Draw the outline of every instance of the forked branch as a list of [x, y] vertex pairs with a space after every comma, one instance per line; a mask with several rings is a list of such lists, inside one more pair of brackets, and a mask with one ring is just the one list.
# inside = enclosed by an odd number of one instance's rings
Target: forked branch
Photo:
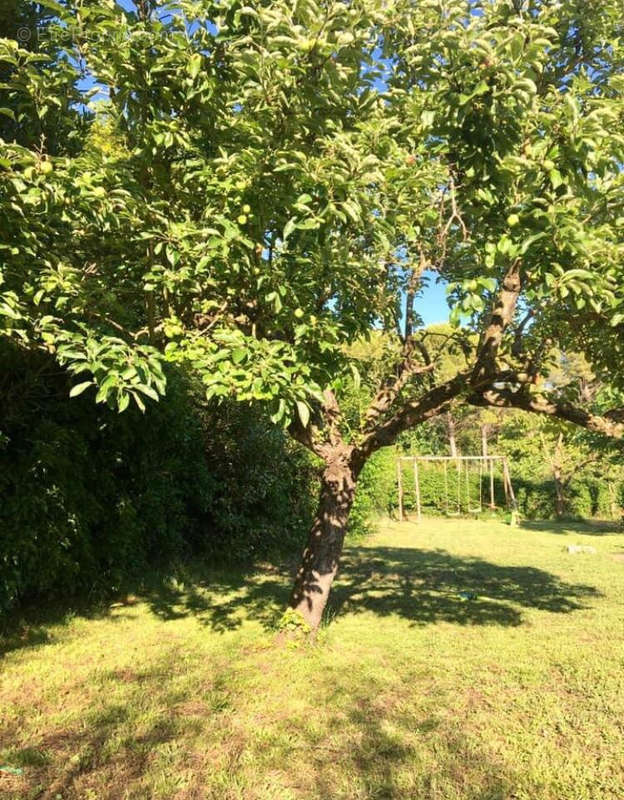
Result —
[[397, 375], [388, 379], [377, 392], [366, 413], [364, 419], [363, 434], [369, 434], [373, 432], [377, 424], [391, 408], [401, 391], [412, 377], [434, 371], [435, 364], [431, 363], [423, 365], [414, 363], [410, 356], [406, 356], [398, 367]]

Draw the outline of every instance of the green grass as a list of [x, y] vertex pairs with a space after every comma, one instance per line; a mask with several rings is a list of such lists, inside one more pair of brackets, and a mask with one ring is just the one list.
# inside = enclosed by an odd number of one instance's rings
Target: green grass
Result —
[[[599, 526], [532, 525], [514, 530], [500, 523], [452, 519], [410, 524], [384, 523], [380, 533], [348, 551], [320, 644], [297, 648], [275, 645], [273, 630], [288, 594], [288, 570], [264, 565], [251, 574], [198, 571], [156, 584], [135, 600], [53, 623], [31, 624], [6, 641], [0, 677], [0, 764], [23, 769], [21, 776], [0, 772], [0, 798], [158, 799], [283, 800], [290, 798], [468, 800], [622, 800], [624, 796], [624, 563], [624, 537]], [[594, 545], [597, 554], [569, 555], [564, 547], [574, 543]]]

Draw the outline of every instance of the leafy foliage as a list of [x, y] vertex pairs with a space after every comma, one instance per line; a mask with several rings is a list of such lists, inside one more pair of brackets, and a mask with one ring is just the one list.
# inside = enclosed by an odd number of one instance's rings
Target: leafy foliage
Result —
[[[621, 168], [623, 158], [621, 18], [617, 1], [596, 4], [592, 25], [576, 0], [553, 4], [538, 1], [471, 4], [463, 0], [385, 5], [377, 1], [276, 3], [253, 7], [199, 0], [183, 0], [171, 14], [166, 3], [146, 2], [129, 12], [115, 3], [82, 5], [66, 0], [37, 22], [37, 52], [2, 39], [7, 112], [20, 129], [59, 115], [81, 148], [58, 148], [43, 125], [38, 146], [6, 131], [0, 201], [7, 218], [3, 246], [1, 309], [4, 333], [25, 346], [47, 349], [81, 379], [96, 384], [98, 400], [121, 409], [164, 394], [163, 359], [190, 364], [202, 378], [208, 396], [264, 401], [279, 424], [315, 421], [325, 389], [337, 390], [354, 365], [346, 343], [380, 326], [392, 333], [405, 317], [412, 329], [423, 264], [449, 281], [452, 318], [482, 332], [508, 270], [521, 270], [518, 307], [529, 311], [533, 322], [521, 330], [523, 359], [536, 366], [545, 338], [588, 353], [602, 370], [607, 364], [589, 329], [615, 334], [610, 354], [619, 352], [623, 201]], [[519, 366], [511, 337], [500, 342], [507, 359]], [[420, 378], [407, 381], [399, 400], [423, 386]], [[85, 114], [76, 111], [95, 91], [101, 99]], [[85, 92], [84, 76], [95, 86]]]
[[[26, 362], [22, 352], [2, 345], [0, 460], [0, 611], [34, 596], [104, 594], [141, 579], [151, 568], [194, 555], [213, 561], [244, 562], [296, 544], [310, 523], [316, 488], [316, 471], [305, 451], [288, 444], [283, 435], [256, 413], [242, 408], [197, 408], [187, 382], [171, 373], [167, 400], [145, 417], [135, 409], [121, 416], [101, 407], [96, 412], [87, 396], [67, 402], [68, 380], [46, 356], [33, 356]], [[274, 466], [270, 472], [266, 470], [267, 460]]]

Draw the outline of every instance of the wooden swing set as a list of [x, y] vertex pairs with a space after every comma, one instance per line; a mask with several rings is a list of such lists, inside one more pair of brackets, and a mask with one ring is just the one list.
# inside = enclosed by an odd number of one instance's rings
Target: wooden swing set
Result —
[[[462, 489], [465, 493], [465, 510], [469, 515], [483, 512], [484, 493], [483, 489], [484, 477], [489, 476], [489, 509], [495, 510], [495, 484], [494, 475], [495, 463], [500, 463], [502, 470], [502, 480], [506, 507], [517, 513], [517, 506], [506, 456], [494, 455], [486, 456], [402, 456], [397, 459], [397, 475], [399, 522], [407, 518], [404, 512], [403, 470], [402, 466], [403, 462], [413, 462], [414, 487], [417, 521], [421, 521], [422, 513], [419, 466], [423, 462], [438, 462], [443, 464], [444, 474], [445, 514], [449, 516], [460, 516], [462, 512]], [[471, 498], [470, 485], [470, 466], [474, 463], [478, 464], [478, 498]], [[449, 468], [454, 466], [456, 475], [456, 500], [451, 501], [449, 486]], [[462, 487], [462, 473], [465, 477]]]

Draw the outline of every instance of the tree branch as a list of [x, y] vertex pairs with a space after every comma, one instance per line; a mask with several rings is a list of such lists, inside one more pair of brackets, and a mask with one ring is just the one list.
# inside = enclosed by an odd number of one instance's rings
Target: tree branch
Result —
[[360, 446], [360, 450], [367, 456], [381, 447], [391, 445], [400, 433], [409, 428], [439, 414], [446, 409], [449, 404], [465, 387], [469, 376], [469, 372], [464, 372], [430, 390], [417, 400], [409, 402], [387, 421], [377, 425], [374, 429], [370, 430]]
[[570, 485], [575, 476], [591, 464], [596, 463], [598, 459], [597, 455], [593, 455], [584, 460], [578, 464], [574, 466], [571, 472], [567, 473], [563, 483], [566, 488]]
[[[387, 377], [381, 383], [365, 415], [363, 429], [364, 434], [372, 433], [377, 422], [390, 408], [411, 377], [433, 371], [434, 365], [428, 352], [423, 342], [415, 340], [413, 335], [414, 313], [413, 304], [418, 285], [427, 264], [425, 256], [421, 249], [419, 265], [412, 269], [407, 289], [404, 328], [403, 335], [399, 334], [403, 344], [401, 351], [401, 360], [395, 369], [395, 374]], [[418, 349], [425, 362], [425, 366], [412, 362], [414, 348]]]
[[298, 418], [294, 418], [288, 428], [289, 434], [297, 441], [319, 457], [323, 459], [323, 451], [318, 436], [318, 431], [311, 423], [305, 427]]
[[499, 349], [504, 333], [513, 320], [516, 307], [521, 288], [520, 273], [520, 260], [516, 259], [509, 268], [505, 276], [494, 308], [488, 325], [484, 333], [470, 381], [473, 386], [489, 376], [493, 377], [496, 372], [496, 361]]
[[376, 424], [385, 413], [389, 411], [397, 397], [410, 379], [416, 375], [431, 372], [435, 365], [431, 363], [425, 366], [413, 364], [408, 355], [400, 364], [398, 368], [398, 374], [393, 378], [388, 378], [383, 386], [379, 390], [372, 401], [365, 415], [363, 429], [363, 434], [369, 434], [374, 431]]
[[509, 389], [492, 389], [471, 395], [468, 400], [472, 405], [481, 406], [490, 406], [506, 408], [514, 408], [553, 417], [567, 421], [591, 431], [618, 440], [624, 439], [624, 422], [619, 422], [611, 418], [612, 411], [607, 412], [603, 415], [595, 415], [567, 402], [544, 395], [534, 395], [523, 389], [516, 391]]
[[426, 267], [427, 261], [421, 249], [419, 263], [417, 267], [413, 268], [409, 279], [406, 296], [405, 326], [403, 340], [405, 346], [410, 342], [413, 333], [414, 313], [414, 301], [419, 282]]
[[339, 426], [341, 419], [341, 411], [335, 395], [333, 391], [329, 389], [325, 389], [324, 394], [324, 402], [322, 408], [322, 412], [329, 436], [329, 442], [331, 446], [335, 446], [342, 442], [342, 437], [340, 433]]
[[[324, 392], [324, 401], [320, 409], [323, 424], [320, 429], [311, 422], [305, 428], [298, 417], [291, 422], [288, 431], [293, 438], [323, 460], [327, 459], [328, 452], [344, 443], [340, 430], [341, 412], [335, 394], [328, 388]], [[323, 435], [324, 430], [327, 434], [327, 439]]]

